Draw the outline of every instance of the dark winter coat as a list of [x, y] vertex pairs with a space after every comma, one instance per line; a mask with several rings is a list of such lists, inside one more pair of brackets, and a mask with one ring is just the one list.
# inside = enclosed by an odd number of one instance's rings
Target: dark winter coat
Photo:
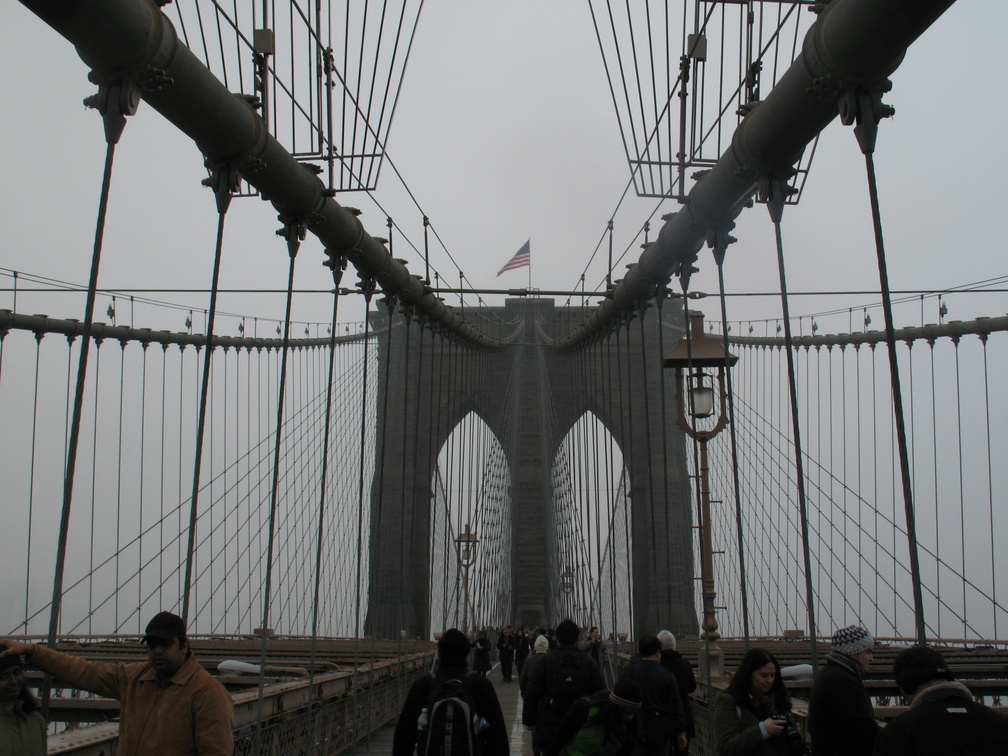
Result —
[[809, 696], [808, 724], [814, 756], [870, 756], [880, 728], [874, 717], [873, 707], [863, 683], [863, 670], [856, 661], [844, 655], [831, 652], [816, 677]]
[[764, 738], [760, 723], [769, 716], [771, 712], [761, 712], [750, 706], [739, 706], [735, 698], [727, 693], [719, 693], [715, 698], [713, 722], [716, 745], [719, 756], [793, 756], [794, 751], [786, 738], [780, 735]]
[[468, 674], [465, 664], [441, 664], [434, 675], [426, 675], [411, 686], [396, 724], [393, 741], [392, 756], [412, 756], [416, 750], [418, 731], [418, 719], [423, 708], [427, 706], [434, 684], [447, 679], [462, 679], [472, 699], [472, 704], [478, 714], [487, 721], [488, 727], [481, 733], [482, 743], [482, 753], [486, 756], [507, 756], [509, 752], [508, 732], [496, 693], [491, 682], [478, 674]]
[[587, 672], [588, 688], [583, 695], [589, 695], [605, 688], [605, 682], [601, 668], [590, 657], [572, 645], [559, 647], [548, 652], [532, 671], [523, 701], [522, 718], [523, 724], [535, 727], [534, 739], [536, 746], [544, 750], [552, 738], [556, 728], [566, 711], [556, 711], [550, 703], [554, 678], [564, 656], [574, 656], [579, 664], [584, 665]]
[[473, 669], [478, 672], [489, 672], [492, 668], [491, 652], [492, 648], [490, 641], [485, 637], [478, 637], [471, 646], [475, 649], [473, 656]]
[[670, 671], [675, 676], [686, 722], [686, 735], [692, 739], [695, 734], [695, 728], [693, 714], [689, 696], [695, 691], [697, 686], [694, 671], [689, 662], [676, 650], [662, 650], [661, 665]]
[[678, 689], [674, 675], [654, 660], [642, 660], [625, 671], [620, 679], [631, 679], [639, 685], [642, 695], [642, 705], [638, 715], [638, 737], [650, 752], [661, 749], [680, 733], [685, 732], [685, 721]]
[[910, 710], [892, 720], [880, 733], [874, 747], [874, 756], [1003, 756], [1008, 753], [1008, 717], [973, 700], [968, 689], [956, 682], [944, 682], [921, 691], [913, 700]]

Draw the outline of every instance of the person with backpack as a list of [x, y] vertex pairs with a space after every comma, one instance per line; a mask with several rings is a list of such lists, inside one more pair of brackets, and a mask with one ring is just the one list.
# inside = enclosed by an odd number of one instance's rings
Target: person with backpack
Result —
[[686, 724], [676, 680], [673, 674], [661, 665], [661, 642], [656, 636], [644, 635], [638, 641], [639, 662], [629, 667], [623, 674], [622, 679], [634, 680], [641, 688], [642, 704], [638, 719], [638, 727], [633, 749], [635, 756], [667, 756], [671, 748], [684, 748], [686, 744]]
[[468, 672], [469, 640], [460, 630], [453, 628], [446, 631], [437, 642], [437, 662], [435, 670], [414, 683], [408, 693], [394, 731], [392, 756], [490, 756], [509, 756], [508, 732], [497, 696], [492, 684], [480, 674]]
[[601, 668], [585, 653], [577, 647], [580, 629], [572, 619], [565, 619], [555, 628], [558, 644], [556, 648], [548, 652], [532, 673], [523, 703], [522, 724], [534, 728], [533, 739], [533, 748], [538, 752], [546, 750], [561, 720], [575, 701], [605, 688], [605, 682]]
[[578, 699], [570, 708], [560, 723], [544, 756], [631, 756], [636, 730], [636, 716], [641, 706], [642, 696], [640, 688], [633, 680], [620, 679], [611, 691], [604, 689], [596, 694]]

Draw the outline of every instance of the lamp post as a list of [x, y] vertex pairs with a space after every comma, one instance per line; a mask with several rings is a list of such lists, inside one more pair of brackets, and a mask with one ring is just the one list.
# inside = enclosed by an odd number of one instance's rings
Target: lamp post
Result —
[[468, 634], [469, 586], [469, 568], [476, 562], [476, 546], [479, 540], [471, 530], [470, 524], [466, 523], [464, 531], [457, 536], [455, 540], [458, 550], [459, 562], [463, 569], [464, 584], [463, 589], [463, 633]]
[[[703, 613], [701, 638], [704, 642], [701, 669], [707, 669], [708, 681], [723, 674], [721, 650], [717, 642], [720, 637], [716, 615], [710, 499], [709, 471], [707, 445], [727, 424], [724, 378], [725, 369], [735, 364], [738, 358], [725, 351], [721, 341], [705, 336], [703, 328], [703, 313], [691, 310], [688, 314], [688, 334], [663, 361], [663, 367], [676, 369], [676, 389], [677, 425], [699, 444], [699, 470], [701, 501], [700, 530], [701, 573]], [[687, 420], [683, 394], [684, 372], [688, 374], [688, 411], [693, 421]], [[711, 426], [708, 419], [714, 416], [716, 394], [719, 399], [716, 418]], [[697, 420], [705, 420], [706, 429], [698, 427]], [[713, 376], [708, 374], [707, 370], [715, 371]], [[716, 391], [712, 383], [716, 381]]]
[[570, 597], [574, 589], [574, 573], [569, 569], [565, 569], [560, 575], [560, 584], [561, 590], [564, 595], [564, 602], [566, 605], [564, 608], [564, 614], [568, 616], [571, 614], [571, 601]]

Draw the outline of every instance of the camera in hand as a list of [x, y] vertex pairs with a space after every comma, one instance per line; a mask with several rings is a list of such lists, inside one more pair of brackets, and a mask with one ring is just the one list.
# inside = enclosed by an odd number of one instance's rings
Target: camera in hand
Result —
[[771, 719], [784, 723], [784, 730], [776, 736], [786, 739], [795, 753], [802, 753], [804, 749], [804, 741], [800, 731], [799, 732], [797, 721], [791, 712], [786, 712], [782, 714], [774, 715]]

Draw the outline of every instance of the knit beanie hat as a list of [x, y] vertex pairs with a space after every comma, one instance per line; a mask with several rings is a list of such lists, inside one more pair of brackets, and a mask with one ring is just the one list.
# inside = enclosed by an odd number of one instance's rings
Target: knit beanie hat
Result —
[[832, 639], [832, 650], [848, 656], [852, 656], [872, 648], [875, 644], [874, 638], [862, 626], [852, 625], [836, 631]]
[[437, 652], [439, 657], [444, 660], [459, 661], [465, 661], [468, 657], [470, 649], [470, 644], [468, 638], [459, 630], [454, 627], [445, 631], [437, 643]]
[[536, 653], [546, 653], [549, 649], [549, 640], [543, 635], [539, 635], [536, 639], [534, 643], [534, 649]]
[[642, 700], [642, 696], [640, 687], [635, 681], [628, 679], [620, 679], [615, 685], [609, 696], [609, 700], [621, 708], [629, 712], [635, 713], [639, 710]]
[[934, 680], [955, 680], [941, 654], [935, 650], [927, 647], [916, 646], [902, 651], [896, 658], [894, 662], [894, 678], [900, 689], [909, 694], [913, 694], [921, 684]]
[[676, 639], [673, 633], [667, 630], [662, 630], [656, 635], [661, 642], [662, 646], [662, 651], [676, 650]]

